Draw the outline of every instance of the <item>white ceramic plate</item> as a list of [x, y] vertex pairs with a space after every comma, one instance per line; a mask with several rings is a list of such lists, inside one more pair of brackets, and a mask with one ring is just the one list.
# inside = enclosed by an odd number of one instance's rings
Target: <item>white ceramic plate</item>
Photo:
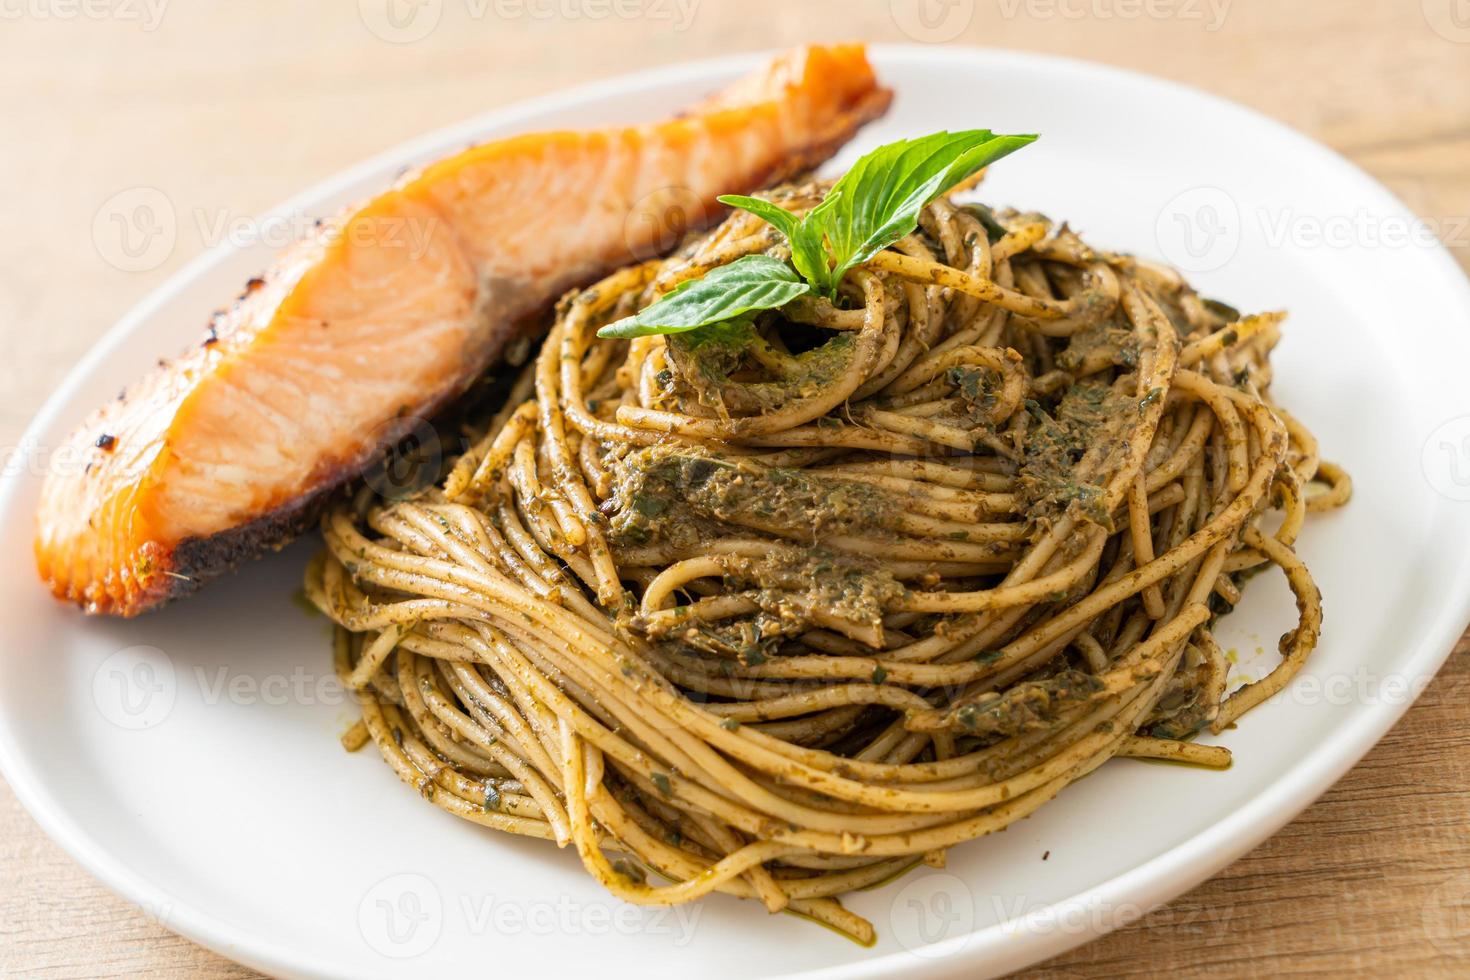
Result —
[[[437, 975], [457, 966], [494, 974], [749, 977], [788, 973], [923, 977], [994, 974], [1024, 966], [1124, 923], [1204, 879], [1275, 831], [1337, 779], [1387, 730], [1442, 661], [1470, 614], [1470, 406], [1460, 376], [1470, 360], [1470, 287], [1445, 251], [1416, 234], [1410, 213], [1384, 189], [1331, 152], [1254, 113], [1172, 84], [1087, 64], [994, 52], [892, 47], [875, 52], [881, 76], [899, 95], [891, 113], [843, 154], [949, 126], [1043, 133], [1042, 141], [997, 168], [982, 196], [1067, 218], [1095, 243], [1162, 257], [1188, 268], [1197, 285], [1248, 310], [1287, 307], [1293, 312], [1277, 360], [1276, 393], [1353, 473], [1358, 493], [1350, 508], [1311, 521], [1299, 545], [1327, 597], [1322, 644], [1294, 687], [1222, 737], [1238, 761], [1223, 774], [1117, 759], [1008, 832], [956, 848], [946, 872], [924, 870], [849, 902], [879, 926], [879, 947], [864, 950], [807, 923], [721, 897], [685, 910], [639, 910], [613, 903], [566, 852], [461, 823], [419, 800], [370, 751], [348, 757], [336, 742], [353, 715], [330, 676], [327, 627], [294, 600], [310, 540], [160, 613], [132, 622], [87, 619], [47, 598], [31, 569], [31, 516], [49, 445], [157, 357], [190, 342], [214, 306], [269, 260], [265, 249], [215, 249], [123, 320], [75, 371], [38, 416], [0, 497], [0, 647], [0, 759], [7, 779], [42, 826], [99, 878], [183, 935], [270, 974], [347, 977]], [[318, 215], [385, 185], [398, 170], [480, 139], [534, 129], [649, 119], [675, 109], [758, 62], [752, 55], [610, 81], [457, 126], [358, 167], [285, 206], [282, 215]], [[1226, 623], [1226, 640], [1248, 661], [1291, 623], [1291, 603], [1279, 581], [1262, 578]]]

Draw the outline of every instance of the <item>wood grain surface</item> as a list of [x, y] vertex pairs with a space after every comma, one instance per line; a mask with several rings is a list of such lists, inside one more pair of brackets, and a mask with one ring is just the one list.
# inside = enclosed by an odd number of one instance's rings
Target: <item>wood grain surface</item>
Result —
[[[26, 421], [69, 368], [117, 317], [208, 245], [250, 230], [251, 217], [322, 178], [405, 139], [502, 104], [631, 70], [716, 54], [834, 39], [982, 45], [1057, 53], [1120, 65], [1192, 84], [1254, 107], [1341, 150], [1401, 196], [1470, 268], [1470, 6], [1463, 0], [625, 0], [251, 0], [0, 0], [0, 194], [7, 233], [0, 236], [0, 443], [9, 455]], [[1444, 670], [1392, 733], [1329, 793], [1271, 840], [1203, 886], [1126, 928], [1031, 971], [1038, 977], [1305, 974], [1470, 976], [1470, 736], [1463, 721], [1470, 688], [1470, 643], [1464, 638]], [[235, 977], [253, 974], [183, 940], [101, 887], [44, 836], [5, 787], [0, 791], [0, 977]], [[142, 188], [160, 192], [178, 220], [170, 247], [122, 253], [107, 224], [117, 202]]]

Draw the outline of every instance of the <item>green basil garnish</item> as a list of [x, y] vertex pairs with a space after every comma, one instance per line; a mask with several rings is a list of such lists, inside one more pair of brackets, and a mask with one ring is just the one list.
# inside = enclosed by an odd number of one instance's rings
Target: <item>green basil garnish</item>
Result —
[[845, 273], [916, 230], [920, 213], [933, 200], [993, 162], [1036, 140], [1036, 135], [997, 135], [988, 130], [942, 132], [887, 144], [861, 157], [835, 184], [819, 205], [801, 217], [770, 201], [743, 195], [721, 195], [720, 202], [747, 210], [774, 226], [791, 244], [791, 265], [766, 255], [750, 255], [684, 283], [637, 314], [600, 329], [599, 338], [623, 338], [684, 332], [744, 318], [736, 327], [745, 330], [754, 311], [778, 308], [812, 290], [833, 299]]
[[778, 308], [811, 290], [787, 263], [766, 255], [749, 255], [711, 271], [702, 277], [686, 281], [634, 316], [624, 318], [599, 330], [599, 338], [624, 339], [657, 334], [683, 333], [707, 325], [736, 319], [754, 311]]

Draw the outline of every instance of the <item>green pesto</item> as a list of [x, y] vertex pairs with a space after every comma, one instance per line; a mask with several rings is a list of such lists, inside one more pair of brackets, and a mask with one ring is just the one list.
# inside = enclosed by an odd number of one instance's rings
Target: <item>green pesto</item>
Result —
[[1025, 405], [1033, 418], [1024, 448], [1024, 458], [1020, 473], [1021, 486], [1027, 496], [1033, 516], [1053, 519], [1075, 505], [1083, 518], [1110, 528], [1110, 516], [1102, 510], [1104, 487], [1086, 478], [1093, 472], [1108, 472], [1112, 467], [1082, 464], [1089, 453], [1100, 462], [1123, 454], [1131, 427], [1137, 424], [1137, 403], [1114, 387], [1099, 381], [1084, 381], [1071, 386], [1052, 412], [1031, 400]]
[[984, 745], [1028, 732], [1050, 729], [1066, 709], [1082, 704], [1102, 690], [1104, 684], [1097, 676], [1078, 670], [1066, 669], [1044, 679], [1020, 683], [1001, 692], [990, 691], [958, 702], [948, 712], [952, 727], [965, 734], [979, 738]]

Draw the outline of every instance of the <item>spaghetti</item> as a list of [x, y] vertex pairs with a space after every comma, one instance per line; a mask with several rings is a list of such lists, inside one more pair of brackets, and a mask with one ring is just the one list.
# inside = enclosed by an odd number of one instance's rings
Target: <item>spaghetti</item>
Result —
[[[1063, 224], [939, 198], [924, 209], [919, 230], [847, 274], [834, 302], [811, 295], [716, 331], [606, 342], [594, 334], [688, 279], [754, 252], [786, 257], [784, 238], [744, 211], [670, 258], [627, 268], [563, 300], [545, 346], [440, 486], [404, 501], [377, 501], [366, 489], [325, 517], [326, 550], [310, 567], [307, 593], [337, 624], [336, 666], [362, 703], [357, 745], [370, 738], [399, 776], [444, 810], [482, 825], [574, 846], [589, 872], [627, 902], [671, 905], [719, 891], [813, 917], [869, 943], [873, 928], [837, 900], [1024, 817], [1115, 755], [1227, 766], [1229, 751], [1186, 740], [1201, 729], [1218, 732], [1287, 683], [1318, 640], [1320, 594], [1292, 548], [1306, 515], [1347, 501], [1348, 476], [1320, 458], [1313, 435], [1266, 396], [1281, 315], [1246, 316], [1196, 295], [1172, 269], [1091, 248]], [[1300, 615], [1269, 675], [1232, 691], [1227, 658], [1210, 631], [1251, 574], [1270, 565], [1283, 571]], [[797, 212], [820, 201], [824, 184], [769, 192]]]

